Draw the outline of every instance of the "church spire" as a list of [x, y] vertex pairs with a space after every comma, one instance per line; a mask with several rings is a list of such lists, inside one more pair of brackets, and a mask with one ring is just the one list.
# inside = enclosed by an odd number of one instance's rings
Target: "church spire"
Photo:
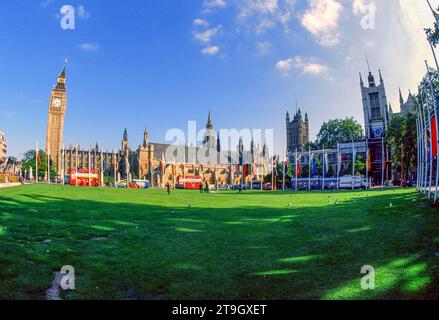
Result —
[[66, 68], [67, 60], [66, 58], [63, 69], [59, 76], [58, 77], [57, 83], [55, 86], [55, 90], [60, 91], [65, 91], [66, 87]]
[[402, 95], [401, 88], [399, 88], [399, 92], [400, 102], [401, 105], [404, 104], [403, 96]]
[[366, 56], [366, 60], [369, 74], [371, 74], [371, 70], [369, 62], [367, 55]]
[[206, 129], [212, 130], [213, 129], [213, 125], [211, 117], [211, 112], [209, 108], [209, 110], [208, 119], [206, 127]]
[[143, 146], [145, 149], [148, 145], [148, 130], [146, 126], [145, 128], [144, 135]]
[[393, 109], [390, 102], [389, 105], [389, 114], [391, 115], [395, 114], [394, 113]]
[[370, 66], [369, 61], [366, 53], [366, 61], [368, 69], [368, 79], [369, 87], [375, 87], [375, 79], [371, 71], [371, 70]]
[[128, 140], [128, 135], [126, 127], [123, 134], [123, 141], [127, 142]]
[[66, 71], [67, 59], [65, 59], [64, 64], [64, 66], [62, 71], [59, 76], [59, 78], [66, 78]]

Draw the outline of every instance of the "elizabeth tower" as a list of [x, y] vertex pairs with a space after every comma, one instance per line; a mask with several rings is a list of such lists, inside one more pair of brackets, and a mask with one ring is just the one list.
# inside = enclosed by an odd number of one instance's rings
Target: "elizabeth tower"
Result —
[[49, 154], [53, 164], [59, 174], [61, 171], [61, 155], [64, 121], [64, 117], [66, 110], [67, 103], [66, 80], [66, 63], [63, 69], [54, 88], [52, 90], [49, 104], [47, 129], [46, 138], [46, 153]]

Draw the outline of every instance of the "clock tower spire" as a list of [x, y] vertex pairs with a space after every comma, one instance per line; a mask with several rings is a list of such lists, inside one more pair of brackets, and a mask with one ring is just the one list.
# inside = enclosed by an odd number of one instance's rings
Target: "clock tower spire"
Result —
[[58, 77], [57, 83], [52, 90], [49, 103], [48, 114], [48, 118], [46, 138], [46, 153], [49, 154], [52, 162], [52, 166], [56, 169], [58, 173], [61, 173], [61, 154], [63, 133], [64, 119], [67, 103], [66, 80], [66, 68], [67, 60], [66, 60], [62, 71]]

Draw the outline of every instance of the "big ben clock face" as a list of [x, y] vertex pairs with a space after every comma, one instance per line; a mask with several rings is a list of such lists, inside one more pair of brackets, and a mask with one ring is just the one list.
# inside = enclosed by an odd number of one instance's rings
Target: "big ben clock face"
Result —
[[58, 108], [60, 108], [62, 103], [61, 99], [57, 98], [56, 97], [53, 101], [53, 107]]

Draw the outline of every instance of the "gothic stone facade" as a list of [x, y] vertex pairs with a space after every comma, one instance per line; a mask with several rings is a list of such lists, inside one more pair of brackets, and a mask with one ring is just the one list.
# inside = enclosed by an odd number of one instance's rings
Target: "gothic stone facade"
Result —
[[389, 108], [390, 116], [397, 115], [405, 116], [409, 114], [416, 114], [415, 98], [414, 97], [410, 91], [408, 97], [406, 101], [404, 101], [403, 96], [401, 90], [399, 90], [400, 109], [400, 113], [397, 113], [393, 112], [392, 108], [389, 103]]
[[[104, 176], [114, 178], [116, 168], [116, 179], [127, 180], [127, 172], [132, 177], [151, 180], [153, 187], [163, 187], [169, 184], [174, 185], [178, 183], [178, 177], [194, 175], [199, 176], [212, 185], [239, 185], [242, 181], [247, 182], [253, 179], [250, 174], [242, 178], [242, 168], [239, 163], [255, 163], [255, 169], [257, 173], [252, 177], [256, 180], [263, 180], [263, 169], [268, 160], [268, 149], [265, 145], [261, 153], [252, 141], [250, 150], [245, 150], [241, 139], [237, 151], [220, 151], [220, 142], [213, 129], [210, 114], [204, 141], [209, 143], [200, 147], [178, 146], [149, 142], [148, 133], [146, 129], [143, 136], [143, 142], [136, 150], [130, 149], [127, 130], [124, 131], [120, 150], [116, 152], [110, 152], [101, 150], [98, 144], [87, 149], [71, 145], [68, 149], [61, 151], [64, 156], [61, 167], [65, 168], [65, 174], [68, 175], [73, 169], [90, 168], [97, 173], [103, 171]], [[211, 163], [203, 164], [198, 162], [195, 156], [200, 152], [207, 154], [212, 151], [217, 159]], [[179, 155], [184, 154], [184, 161], [173, 160]], [[215, 141], [214, 145], [207, 141]]]
[[[72, 145], [63, 150], [63, 137], [64, 121], [67, 105], [66, 76], [66, 64], [62, 71], [58, 78], [57, 83], [52, 90], [49, 103], [46, 142], [46, 151], [50, 156], [52, 163], [57, 169], [59, 175], [63, 174], [68, 176], [73, 169], [90, 169], [96, 172], [102, 173], [106, 176], [114, 178], [116, 172], [116, 180], [134, 177], [150, 179], [154, 186], [163, 186], [168, 183], [175, 184], [179, 176], [190, 175], [199, 175], [205, 180], [218, 185], [229, 184], [238, 184], [243, 180], [248, 180], [251, 176], [241, 177], [242, 169], [239, 164], [251, 164], [258, 162], [260, 168], [268, 161], [268, 150], [265, 145], [261, 153], [252, 141], [250, 150], [245, 152], [242, 139], [236, 151], [222, 151], [219, 136], [214, 132], [210, 111], [208, 118], [203, 144], [200, 148], [196, 147], [181, 146], [173, 152], [184, 152], [184, 160], [176, 162], [169, 158], [167, 151], [175, 146], [149, 142], [147, 129], [144, 134], [143, 143], [133, 150], [129, 146], [127, 130], [125, 128], [120, 150], [115, 152], [104, 151], [98, 146], [85, 148]], [[202, 164], [192, 157], [201, 150], [205, 154], [216, 154], [217, 159], [207, 164]], [[302, 134], [301, 142], [308, 139], [308, 129], [299, 129]], [[262, 180], [262, 175], [253, 178]], [[169, 159], [164, 159], [166, 155]]]
[[300, 108], [294, 116], [291, 121], [288, 111], [286, 117], [287, 144], [287, 149], [288, 153], [293, 153], [297, 150], [298, 151], [303, 151], [305, 144], [309, 142], [309, 122], [308, 115], [306, 112], [305, 114], [304, 120], [302, 114]]
[[[371, 161], [371, 170], [370, 174], [373, 184], [377, 185], [381, 184], [382, 180], [386, 181], [391, 179], [391, 165], [390, 152], [386, 140], [387, 127], [390, 119], [390, 109], [388, 105], [384, 81], [379, 70], [380, 83], [376, 85], [375, 78], [369, 70], [368, 81], [368, 87], [364, 83], [360, 73], [360, 83], [363, 106], [365, 133], [366, 140], [370, 151]], [[385, 164], [384, 177], [382, 173], [383, 162]]]

